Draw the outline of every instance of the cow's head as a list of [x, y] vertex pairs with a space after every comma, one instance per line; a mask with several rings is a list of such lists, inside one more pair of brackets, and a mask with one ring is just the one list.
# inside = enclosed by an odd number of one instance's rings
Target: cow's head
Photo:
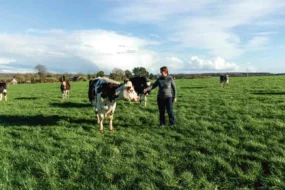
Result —
[[61, 89], [66, 90], [66, 82], [64, 80], [61, 84]]
[[140, 99], [140, 98], [134, 89], [134, 88], [131, 81], [128, 81], [127, 83], [119, 87], [116, 91], [117, 95], [119, 99], [124, 99], [130, 101], [134, 101], [138, 102]]
[[142, 77], [138, 76], [136, 77], [132, 77], [130, 80], [132, 83], [134, 87], [136, 92], [139, 94], [144, 94], [143, 90], [151, 85], [151, 84], [147, 78], [146, 77]]

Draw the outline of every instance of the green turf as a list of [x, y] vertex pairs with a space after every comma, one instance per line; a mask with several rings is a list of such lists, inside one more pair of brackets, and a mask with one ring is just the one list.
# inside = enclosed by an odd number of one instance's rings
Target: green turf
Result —
[[180, 80], [176, 80], [178, 91], [178, 100], [174, 107], [177, 120], [177, 128], [160, 128], [158, 124], [158, 111], [156, 103], [156, 89], [151, 93], [147, 108], [140, 108], [137, 103], [118, 102], [114, 118], [114, 132], [110, 132], [106, 120], [103, 134], [99, 132], [99, 127], [96, 123], [94, 111], [88, 100], [87, 92], [88, 82], [71, 83], [72, 87], [69, 100], [62, 100], [58, 83], [50, 84], [27, 84], [8, 86], [8, 102], [0, 102], [0, 189], [145, 189], [285, 189], [285, 76], [265, 77], [231, 78], [230, 84], [224, 88], [219, 87], [219, 78]]

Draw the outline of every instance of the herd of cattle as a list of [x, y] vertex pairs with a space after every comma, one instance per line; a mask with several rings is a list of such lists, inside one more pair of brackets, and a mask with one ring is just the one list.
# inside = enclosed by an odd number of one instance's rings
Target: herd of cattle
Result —
[[[145, 89], [151, 85], [149, 80], [145, 77], [133, 77], [128, 80], [125, 80], [123, 84], [105, 77], [98, 77], [89, 81], [88, 97], [91, 103], [93, 104], [97, 118], [97, 122], [100, 126], [100, 131], [103, 131], [103, 122], [105, 118], [109, 118], [109, 128], [112, 132], [113, 128], [113, 117], [116, 107], [116, 102], [119, 100], [123, 100], [140, 102], [140, 105], [144, 100], [144, 106], [146, 106], [147, 96], [150, 92], [143, 93], [144, 89]], [[62, 98], [69, 98], [70, 85], [69, 81], [61, 81], [60, 89], [62, 93]], [[4, 81], [0, 81], [0, 102], [2, 99], [2, 93], [6, 102], [7, 100], [7, 85]], [[220, 76], [220, 83], [223, 87], [227, 84], [229, 84], [229, 75]]]

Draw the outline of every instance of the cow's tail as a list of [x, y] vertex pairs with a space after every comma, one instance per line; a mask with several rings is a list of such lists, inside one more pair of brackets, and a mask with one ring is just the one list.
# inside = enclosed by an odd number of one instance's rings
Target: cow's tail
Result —
[[93, 80], [91, 80], [93, 79], [89, 80], [89, 85], [88, 94], [88, 98], [91, 103], [92, 101], [92, 97], [93, 85], [92, 87]]
[[96, 82], [100, 79], [95, 78], [97, 79], [93, 79], [89, 80], [89, 83], [88, 96], [89, 101], [92, 103], [93, 99], [94, 101], [95, 95], [95, 86]]

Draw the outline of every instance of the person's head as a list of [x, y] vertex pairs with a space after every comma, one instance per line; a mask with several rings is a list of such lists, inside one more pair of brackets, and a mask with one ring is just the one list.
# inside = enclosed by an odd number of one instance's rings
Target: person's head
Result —
[[163, 77], [164, 75], [164, 77], [168, 75], [168, 68], [165, 66], [164, 66], [160, 68], [160, 72]]

